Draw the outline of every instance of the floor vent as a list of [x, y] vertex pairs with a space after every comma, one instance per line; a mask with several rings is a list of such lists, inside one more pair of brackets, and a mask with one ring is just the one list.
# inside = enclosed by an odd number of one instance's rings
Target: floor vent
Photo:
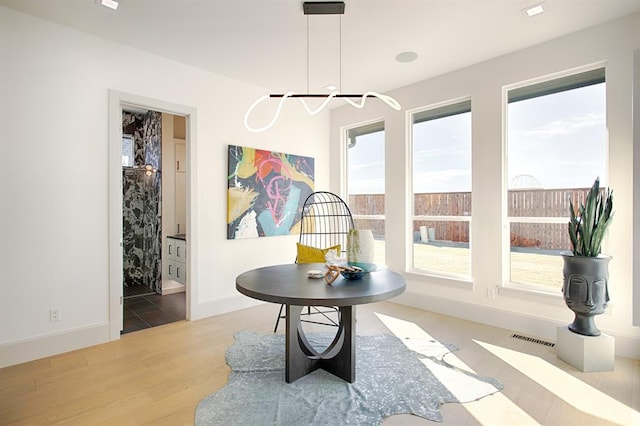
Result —
[[555, 343], [539, 339], [529, 337], [517, 334], [513, 334], [512, 337], [518, 339], [538, 344], [550, 347], [555, 347]]

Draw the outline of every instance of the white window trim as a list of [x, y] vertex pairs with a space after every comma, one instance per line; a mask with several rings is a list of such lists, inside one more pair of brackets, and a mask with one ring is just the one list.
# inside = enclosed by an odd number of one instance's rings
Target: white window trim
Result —
[[[405, 264], [405, 272], [411, 276], [430, 280], [428, 282], [466, 289], [473, 290], [472, 277], [473, 275], [471, 229], [469, 245], [470, 267], [469, 275], [447, 274], [437, 271], [413, 268], [414, 256], [413, 223], [417, 220], [448, 221], [455, 221], [468, 222], [471, 228], [472, 214], [467, 216], [448, 216], [414, 215], [415, 210], [414, 201], [415, 195], [413, 191], [413, 136], [414, 116], [427, 111], [472, 101], [470, 96], [462, 97], [415, 108], [406, 111], [405, 120], [407, 138], [405, 157], [409, 160], [406, 169], [406, 185], [408, 210], [411, 214], [406, 230], [408, 237]], [[470, 191], [473, 195], [473, 186]]]
[[353, 219], [355, 220], [359, 219], [364, 220], [385, 220], [385, 215], [364, 215], [352, 214]]
[[455, 216], [435, 215], [437, 216], [431, 215], [412, 215], [412, 221], [420, 220], [441, 221], [465, 222], [471, 223], [472, 219], [472, 216]]
[[[348, 155], [349, 133], [350, 130], [362, 127], [370, 126], [380, 122], [384, 123], [385, 121], [383, 117], [377, 117], [377, 118], [353, 124], [346, 125], [340, 128], [341, 135], [340, 140], [340, 171], [341, 175], [339, 193], [342, 198], [348, 201], [349, 190], [348, 185], [348, 166], [349, 160]], [[385, 192], [386, 190], [386, 181], [385, 183]], [[385, 141], [385, 147], [386, 145], [386, 139]]]
[[[502, 200], [502, 221], [503, 225], [502, 246], [502, 276], [501, 285], [498, 289], [499, 294], [529, 299], [536, 298], [552, 301], [555, 305], [559, 299], [564, 305], [562, 294], [550, 289], [546, 290], [540, 286], [530, 285], [511, 281], [510, 251], [511, 247], [510, 238], [510, 223], [561, 223], [568, 223], [569, 217], [510, 217], [508, 213], [508, 118], [509, 91], [538, 84], [543, 82], [570, 76], [602, 68], [607, 72], [607, 60], [598, 62], [543, 76], [538, 76], [534, 78], [503, 86], [502, 91], [502, 145], [503, 149], [502, 168], [503, 181]], [[608, 139], [606, 143], [608, 153]], [[602, 248], [606, 248], [604, 243]]]
[[[374, 127], [378, 124], [382, 123], [382, 129], [370, 133], [374, 133], [380, 131], [385, 132], [385, 126], [386, 124], [384, 118], [378, 117], [378, 118], [352, 125], [345, 126], [341, 128], [341, 148], [340, 152], [341, 158], [341, 187], [340, 189], [342, 198], [348, 203], [349, 199], [349, 190], [348, 173], [349, 155], [348, 155], [350, 139], [349, 138], [349, 132], [354, 129], [365, 127]], [[352, 218], [354, 222], [359, 219], [362, 220], [381, 220], [385, 221], [385, 240], [386, 238], [386, 215], [368, 215], [354, 214], [352, 211]], [[386, 177], [385, 179], [385, 213], [386, 211]], [[386, 174], [386, 153], [385, 154], [385, 176]], [[384, 144], [386, 150], [386, 132]], [[386, 251], [384, 254], [385, 258], [387, 257]], [[387, 246], [385, 245], [385, 252]]]
[[425, 273], [424, 270], [418, 270], [408, 269], [405, 273], [405, 278], [411, 279], [412, 281], [427, 282], [430, 284], [442, 285], [448, 288], [456, 288], [464, 290], [473, 291], [474, 287], [473, 281], [468, 277], [452, 275], [440, 275], [433, 273]]

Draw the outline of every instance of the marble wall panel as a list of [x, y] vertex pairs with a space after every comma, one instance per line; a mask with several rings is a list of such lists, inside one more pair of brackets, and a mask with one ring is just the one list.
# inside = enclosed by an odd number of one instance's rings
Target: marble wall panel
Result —
[[157, 292], [161, 292], [161, 277], [162, 273], [161, 260], [161, 171], [146, 172], [145, 166], [149, 165], [158, 170], [161, 163], [161, 113], [152, 111], [145, 114], [123, 112], [123, 133], [134, 135], [135, 147], [135, 167], [123, 167], [123, 278], [125, 287], [140, 285], [146, 286]]

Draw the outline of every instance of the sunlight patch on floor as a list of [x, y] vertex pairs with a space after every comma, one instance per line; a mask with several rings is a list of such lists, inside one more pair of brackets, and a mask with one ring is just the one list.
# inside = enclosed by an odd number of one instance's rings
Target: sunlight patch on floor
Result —
[[513, 367], [557, 396], [580, 411], [601, 419], [623, 425], [640, 425], [640, 413], [624, 404], [538, 357], [479, 341], [474, 340], [474, 342]]
[[[446, 353], [446, 362], [461, 370], [478, 374], [447, 349], [445, 345], [440, 343], [415, 323], [378, 313], [374, 313], [383, 324], [410, 349], [427, 356], [435, 356]], [[467, 411], [481, 424], [537, 425], [539, 423], [506, 397], [501, 391], [480, 400], [462, 404]], [[447, 383], [448, 379], [440, 375], [445, 373], [439, 371], [444, 369], [431, 369], [434, 363], [427, 359], [421, 361], [432, 370], [442, 383]], [[447, 388], [460, 400], [466, 400], [466, 391]]]

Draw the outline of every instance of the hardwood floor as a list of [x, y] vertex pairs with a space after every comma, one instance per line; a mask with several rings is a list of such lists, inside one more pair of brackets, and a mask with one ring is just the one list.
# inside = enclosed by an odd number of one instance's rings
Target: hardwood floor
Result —
[[[271, 333], [279, 305], [265, 304], [256, 307], [193, 322], [181, 321], [124, 335], [117, 341], [6, 368], [0, 370], [0, 425], [68, 424], [77, 425], [126, 425], [130, 424], [179, 425], [193, 424], [195, 407], [201, 399], [225, 385], [229, 371], [224, 360], [225, 351], [233, 342], [233, 333], [243, 330]], [[617, 358], [614, 372], [582, 373], [557, 358], [553, 348], [513, 338], [509, 330], [485, 326], [391, 303], [385, 302], [357, 307], [357, 334], [395, 333], [401, 336], [428, 334], [441, 342], [454, 344], [460, 349], [445, 358], [448, 362], [497, 379], [506, 386], [502, 392], [468, 404], [445, 404], [441, 408], [445, 425], [510, 424], [578, 425], [635, 424], [640, 415], [640, 360]], [[384, 425], [433, 424], [409, 414], [386, 418]]]

